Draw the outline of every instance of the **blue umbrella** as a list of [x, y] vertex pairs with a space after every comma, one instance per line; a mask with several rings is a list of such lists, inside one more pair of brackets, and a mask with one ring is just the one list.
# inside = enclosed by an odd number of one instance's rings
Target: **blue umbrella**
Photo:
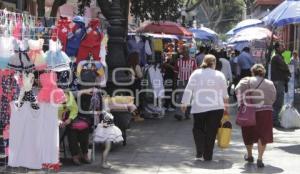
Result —
[[218, 39], [218, 34], [214, 31], [210, 29], [205, 27], [200, 27], [202, 28], [192, 28], [188, 30], [193, 33], [194, 38], [202, 40], [204, 40], [217, 41]]
[[289, 24], [293, 24], [300, 23], [300, 0], [287, 0], [283, 2], [278, 6], [270, 13], [265, 17], [264, 16], [263, 20], [265, 23], [267, 25], [275, 27], [279, 27], [284, 26]]
[[248, 19], [244, 20], [240, 22], [232, 29], [225, 34], [228, 35], [233, 35], [239, 31], [240, 31], [247, 28], [263, 25], [263, 21], [262, 21], [258, 19]]

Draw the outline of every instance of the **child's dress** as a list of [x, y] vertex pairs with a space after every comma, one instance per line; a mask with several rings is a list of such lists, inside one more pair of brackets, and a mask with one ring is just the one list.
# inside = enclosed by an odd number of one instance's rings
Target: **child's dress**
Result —
[[28, 41], [29, 47], [28, 55], [30, 59], [34, 64], [36, 69], [39, 70], [43, 70], [45, 69], [47, 65], [45, 59], [45, 55], [43, 51], [43, 47], [44, 41], [43, 39], [38, 39], [40, 40], [30, 40]]
[[95, 132], [94, 138], [94, 142], [99, 143], [109, 142], [118, 143], [123, 141], [122, 133], [120, 129], [116, 126], [114, 125], [113, 121], [113, 117], [112, 115], [108, 113], [104, 113], [104, 118], [102, 122], [98, 124], [96, 129]]
[[44, 73], [40, 76], [40, 80], [42, 87], [38, 94], [37, 99], [40, 102], [48, 103], [61, 104], [67, 100], [63, 90], [57, 87], [56, 80], [57, 82], [57, 77], [55, 73], [53, 72], [49, 72], [51, 73]]
[[7, 68], [7, 65], [11, 56], [14, 54], [14, 46], [13, 42], [14, 38], [12, 37], [0, 37], [0, 69], [4, 69]]
[[47, 69], [52, 70], [56, 72], [67, 71], [65, 70], [70, 70], [70, 64], [71, 60], [70, 59], [62, 49], [62, 48], [61, 44], [57, 41], [50, 40], [49, 43], [49, 50], [45, 53], [46, 55]]
[[7, 67], [14, 70], [19, 71], [31, 71], [35, 69], [35, 66], [31, 61], [26, 51], [20, 51], [16, 53], [9, 59], [9, 61]]
[[100, 60], [99, 53], [100, 55], [100, 45], [103, 38], [103, 35], [101, 31], [100, 30], [100, 21], [97, 19], [93, 19], [90, 23], [88, 28], [87, 33], [82, 41], [81, 41], [76, 61], [78, 63], [83, 60], [87, 60], [85, 59], [89, 57], [89, 54], [92, 54], [94, 60]]

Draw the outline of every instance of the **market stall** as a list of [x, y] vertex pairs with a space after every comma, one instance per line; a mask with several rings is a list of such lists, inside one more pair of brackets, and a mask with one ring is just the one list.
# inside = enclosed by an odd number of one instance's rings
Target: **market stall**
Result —
[[[2, 139], [0, 145], [1, 152], [6, 160], [5, 164], [14, 167], [23, 167], [31, 169], [37, 169], [48, 168], [55, 169], [59, 168], [59, 127], [68, 120], [72, 120], [67, 127], [69, 129], [82, 129], [82, 124], [77, 124], [78, 118], [85, 118], [88, 123], [86, 129], [89, 135], [89, 130], [93, 130], [101, 118], [101, 110], [110, 110], [110, 108], [102, 108], [102, 89], [106, 86], [107, 76], [107, 67], [105, 62], [107, 38], [106, 34], [101, 30], [99, 19], [90, 19], [87, 21], [84, 17], [76, 16], [71, 19], [67, 17], [60, 17], [57, 21], [56, 25], [51, 27], [45, 27], [40, 22], [39, 18], [23, 14], [15, 13], [4, 10], [0, 10], [1, 21], [0, 54], [0, 119]], [[74, 96], [74, 100], [78, 106], [78, 111], [69, 119], [69, 112], [60, 113], [60, 107], [68, 102], [70, 92]], [[128, 128], [131, 117], [132, 108], [127, 111], [125, 119], [126, 123], [117, 121], [122, 115], [116, 116], [116, 124], [124, 130]], [[59, 115], [68, 113], [66, 118]]]

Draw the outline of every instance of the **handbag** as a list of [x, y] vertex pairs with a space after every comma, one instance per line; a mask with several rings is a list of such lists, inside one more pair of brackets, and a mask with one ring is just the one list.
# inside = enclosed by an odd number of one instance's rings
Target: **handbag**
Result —
[[88, 120], [85, 119], [85, 118], [78, 116], [71, 124], [71, 129], [78, 130], [83, 130], [89, 128], [89, 125]]
[[[253, 105], [252, 107], [252, 99], [251, 99], [247, 102], [250, 104], [245, 104], [242, 102], [238, 109], [237, 115], [236, 124], [242, 127], [256, 126], [256, 109]], [[255, 89], [259, 88], [259, 87], [262, 83], [265, 80], [263, 79]], [[250, 78], [248, 82], [249, 88], [250, 90]], [[252, 95], [251, 91], [247, 96], [251, 96]]]
[[224, 115], [221, 121], [221, 124], [218, 130], [217, 137], [217, 141], [218, 147], [222, 148], [224, 149], [229, 147], [232, 133], [232, 125], [230, 121], [229, 115], [226, 113], [224, 113]]

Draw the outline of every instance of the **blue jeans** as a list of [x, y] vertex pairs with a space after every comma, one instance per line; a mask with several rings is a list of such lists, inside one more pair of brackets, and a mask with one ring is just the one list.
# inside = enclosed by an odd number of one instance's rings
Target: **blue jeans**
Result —
[[285, 82], [283, 81], [275, 81], [273, 82], [276, 89], [277, 95], [276, 94], [276, 99], [273, 105], [273, 124], [278, 125], [280, 124], [279, 118], [279, 114], [284, 103], [285, 84]]

